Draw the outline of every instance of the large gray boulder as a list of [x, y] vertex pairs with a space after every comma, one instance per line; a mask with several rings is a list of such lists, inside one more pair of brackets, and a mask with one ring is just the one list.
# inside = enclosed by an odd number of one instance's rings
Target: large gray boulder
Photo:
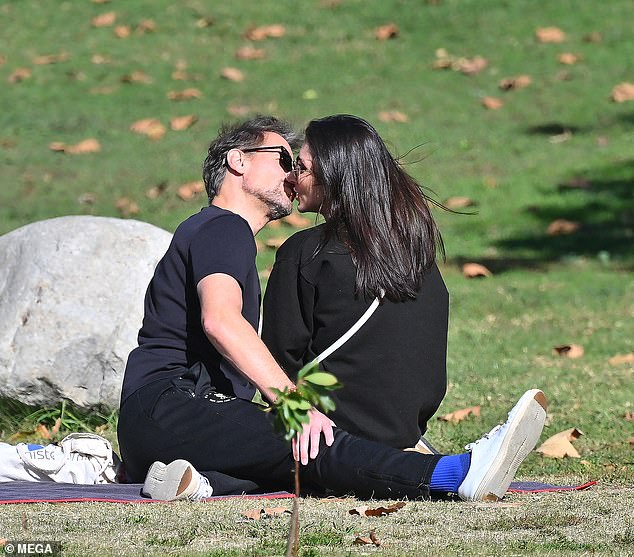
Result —
[[127, 356], [136, 343], [137, 333], [142, 321], [144, 294], [155, 267], [169, 245], [171, 234], [150, 224], [132, 220], [86, 216], [68, 216], [29, 224], [0, 237], [0, 397], [9, 397], [31, 405], [56, 406], [63, 397], [84, 408], [97, 406], [118, 407], [122, 378]]

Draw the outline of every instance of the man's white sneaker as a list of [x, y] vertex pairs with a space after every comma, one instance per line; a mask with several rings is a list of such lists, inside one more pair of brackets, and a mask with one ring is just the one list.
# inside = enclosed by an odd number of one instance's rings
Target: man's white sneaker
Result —
[[188, 461], [179, 459], [174, 461], [167, 465], [159, 461], [153, 463], [147, 474], [142, 491], [143, 494], [153, 499], [169, 501], [176, 500], [184, 500], [197, 501], [212, 496], [213, 490], [207, 478], [199, 473]]
[[497, 501], [504, 496], [519, 466], [536, 444], [541, 434], [546, 418], [547, 402], [544, 393], [538, 389], [532, 389], [525, 393], [509, 413], [507, 421], [502, 425], [498, 425], [480, 439], [468, 445], [466, 449], [471, 452], [471, 460], [468, 472], [458, 491], [460, 498], [469, 501]]

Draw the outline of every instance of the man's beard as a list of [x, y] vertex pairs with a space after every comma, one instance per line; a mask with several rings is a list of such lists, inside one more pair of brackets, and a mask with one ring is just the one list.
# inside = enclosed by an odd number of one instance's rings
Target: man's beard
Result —
[[243, 187], [246, 192], [252, 195], [263, 203], [267, 207], [267, 211], [266, 215], [269, 220], [276, 220], [289, 215], [292, 211], [292, 204], [284, 192], [281, 192], [277, 189], [273, 188], [266, 190], [261, 188], [253, 187], [249, 183], [245, 181]]

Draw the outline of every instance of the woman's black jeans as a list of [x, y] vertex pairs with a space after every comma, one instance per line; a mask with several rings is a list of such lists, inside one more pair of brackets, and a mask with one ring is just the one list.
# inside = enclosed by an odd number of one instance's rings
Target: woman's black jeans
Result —
[[[294, 464], [289, 443], [273, 429], [271, 415], [254, 403], [214, 393], [210, 386], [207, 373], [203, 366], [196, 365], [174, 379], [162, 379], [141, 388], [125, 400], [120, 409], [118, 437], [128, 482], [142, 482], [151, 464], [157, 460], [168, 463], [176, 459], [186, 459], [208, 478], [216, 495], [283, 490], [291, 490]], [[352, 493], [361, 498], [429, 498], [429, 485], [432, 472], [441, 455], [425, 455], [414, 452], [405, 452], [354, 436], [336, 428], [334, 443], [328, 448], [322, 439], [318, 457], [300, 468], [302, 486], [342, 493]]]

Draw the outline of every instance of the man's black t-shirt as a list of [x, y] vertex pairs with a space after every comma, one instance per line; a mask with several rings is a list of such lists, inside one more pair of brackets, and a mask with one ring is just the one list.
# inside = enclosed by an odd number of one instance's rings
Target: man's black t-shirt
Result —
[[210, 205], [188, 219], [177, 228], [167, 252], [158, 264], [146, 293], [143, 324], [138, 336], [139, 345], [128, 357], [121, 397], [122, 402], [139, 388], [156, 380], [183, 373], [184, 369], [200, 362], [207, 368], [213, 385], [219, 392], [248, 400], [254, 399], [256, 388], [227, 361], [223, 358], [206, 337], [201, 324], [201, 312], [197, 289], [199, 281], [210, 274], [219, 273], [231, 276], [241, 285], [243, 302], [242, 315], [257, 330], [258, 326], [261, 295], [259, 280], [255, 263], [256, 247], [251, 229], [243, 218], [229, 211]]
[[[337, 376], [344, 388], [331, 393], [338, 408], [329, 415], [338, 426], [351, 433], [399, 448], [404, 448], [415, 444], [444, 397], [446, 389], [446, 361], [449, 296], [436, 264], [426, 274], [416, 299], [398, 303], [384, 301], [358, 332], [345, 344], [319, 365]], [[323, 225], [296, 233], [278, 249], [264, 299], [264, 316], [262, 337], [272, 354], [293, 379], [301, 366], [311, 361], [340, 337], [360, 318], [372, 301], [355, 295], [356, 269], [349, 251], [343, 243], [333, 238], [315, 255], [322, 238]]]

